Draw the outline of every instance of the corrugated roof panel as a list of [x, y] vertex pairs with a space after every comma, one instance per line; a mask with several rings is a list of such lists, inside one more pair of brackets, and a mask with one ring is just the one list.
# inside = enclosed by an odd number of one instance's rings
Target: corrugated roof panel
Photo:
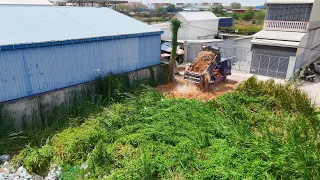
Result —
[[218, 19], [215, 14], [210, 11], [204, 11], [202, 12], [180, 12], [179, 14], [183, 17], [188, 21], [193, 21], [210, 20], [218, 20]]
[[91, 38], [105, 36], [109, 36], [137, 34], [152, 32], [159, 32], [160, 30], [124, 15], [108, 8], [80, 7], [69, 7], [47, 6], [0, 6], [0, 45], [7, 45], [32, 43], [56, 41], [60, 41], [76, 39]]
[[269, 4], [301, 4], [310, 3], [314, 3], [314, 0], [267, 0], [266, 3]]
[[51, 3], [47, 0], [0, 0], [0, 5], [54, 5]]
[[254, 35], [253, 36], [254, 38], [261, 39], [279, 40], [286, 41], [293, 41], [300, 42], [304, 35], [305, 37], [306, 33], [294, 32], [276, 31], [272, 31], [262, 30], [260, 31]]

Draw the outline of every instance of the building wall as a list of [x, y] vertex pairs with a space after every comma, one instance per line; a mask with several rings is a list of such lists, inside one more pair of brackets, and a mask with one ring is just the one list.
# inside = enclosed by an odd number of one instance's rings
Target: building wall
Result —
[[178, 39], [181, 40], [189, 40], [208, 39], [214, 39], [214, 37], [218, 32], [218, 27], [219, 21], [218, 19], [214, 20], [213, 20], [193, 21], [189, 22], [184, 19], [180, 14], [176, 14], [178, 15], [174, 16], [182, 22], [182, 25], [180, 29], [179, 30]]
[[7, 101], [23, 97], [37, 94], [91, 81], [100, 76], [104, 76], [110, 73], [118, 74], [132, 71], [155, 65], [160, 64], [160, 34], [151, 36], [139, 37], [87, 43], [45, 47], [5, 51], [0, 51], [0, 102]]
[[218, 19], [216, 20], [211, 20], [199, 21], [195, 21], [189, 22], [188, 27], [188, 40], [208, 39], [214, 39], [215, 36], [218, 32], [218, 27], [219, 21]]
[[[7, 121], [0, 123], [11, 124], [15, 130], [23, 128], [23, 122], [30, 126], [40, 124], [45, 120], [46, 124], [59, 119], [52, 119], [52, 115], [56, 112], [52, 111], [56, 108], [67, 111], [68, 112], [66, 107], [76, 106], [86, 101], [94, 102], [94, 98], [98, 96], [101, 97], [104, 95], [100, 93], [107, 91], [107, 87], [98, 81], [93, 81], [49, 92], [8, 102], [0, 103], [0, 119]], [[168, 74], [169, 70], [168, 64], [161, 64], [127, 73], [120, 75], [125, 79], [129, 79], [129, 84], [124, 84], [130, 88], [135, 89], [133, 88], [139, 87], [140, 83], [144, 83], [150, 85], [160, 85], [170, 82], [166, 75]], [[7, 132], [10, 132], [9, 128]]]
[[219, 18], [219, 27], [232, 27], [233, 25], [233, 18], [229, 17], [231, 18]]
[[319, 12], [320, 6], [320, 2], [319, 0], [315, 0], [313, 5], [313, 9], [311, 15], [309, 28], [313, 29], [315, 28], [319, 28], [320, 26], [320, 10]]

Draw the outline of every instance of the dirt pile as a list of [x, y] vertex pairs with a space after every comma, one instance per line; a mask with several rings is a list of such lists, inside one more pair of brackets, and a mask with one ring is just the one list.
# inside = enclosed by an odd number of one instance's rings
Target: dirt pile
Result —
[[203, 92], [193, 83], [189, 83], [181, 79], [179, 79], [175, 82], [174, 82], [164, 85], [156, 87], [164, 94], [162, 95], [164, 95], [168, 97], [183, 98], [188, 99], [197, 99], [202, 101], [206, 101], [211, 100], [218, 97], [227, 92], [229, 92], [233, 91], [237, 88], [238, 82], [230, 80], [227, 80], [224, 82], [214, 85], [212, 89], [211, 89], [207, 92]]
[[200, 73], [203, 73], [208, 67], [213, 61], [214, 63], [215, 57], [216, 56], [213, 52], [207, 51], [201, 51], [196, 58], [195, 62], [191, 65], [190, 66], [188, 70], [189, 71]]

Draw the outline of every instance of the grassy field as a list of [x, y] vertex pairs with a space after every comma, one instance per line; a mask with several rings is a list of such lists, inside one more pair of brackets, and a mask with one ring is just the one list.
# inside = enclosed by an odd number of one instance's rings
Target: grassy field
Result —
[[145, 87], [133, 94], [122, 94], [126, 98], [119, 103], [115, 103], [83, 119], [84, 123], [78, 126], [73, 126], [57, 133], [40, 147], [29, 146], [24, 149], [11, 161], [17, 165], [24, 165], [31, 173], [44, 174], [52, 164], [58, 164], [63, 168], [62, 179], [207, 179], [320, 179], [319, 126], [319, 113], [310, 103], [306, 95], [294, 88], [288, 86], [275, 84], [271, 81], [263, 83], [252, 77], [238, 87], [237, 91], [226, 94], [212, 101], [205, 102], [164, 97], [152, 88]]

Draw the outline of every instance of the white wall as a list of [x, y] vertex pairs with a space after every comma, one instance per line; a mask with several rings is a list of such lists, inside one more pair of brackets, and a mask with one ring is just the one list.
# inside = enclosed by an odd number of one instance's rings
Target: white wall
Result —
[[320, 28], [316, 28], [318, 29], [313, 29], [309, 30], [305, 36], [302, 39], [298, 48], [296, 56], [303, 56], [303, 58], [297, 60], [302, 62], [298, 62], [299, 68], [307, 65], [314, 61], [320, 57], [320, 48], [319, 50], [320, 42]]
[[320, 2], [319, 0], [315, 0], [313, 6], [313, 8], [310, 19], [310, 23], [309, 28], [313, 29], [315, 28], [319, 28], [320, 26]]
[[166, 40], [167, 41], [172, 39], [171, 35], [172, 37], [171, 29], [172, 28], [169, 27], [161, 29], [164, 33], [161, 35], [161, 40]]
[[218, 20], [206, 20], [202, 21], [193, 21], [189, 22], [187, 26], [189, 27], [188, 38], [188, 40], [208, 39], [214, 39], [214, 37], [218, 32]]

